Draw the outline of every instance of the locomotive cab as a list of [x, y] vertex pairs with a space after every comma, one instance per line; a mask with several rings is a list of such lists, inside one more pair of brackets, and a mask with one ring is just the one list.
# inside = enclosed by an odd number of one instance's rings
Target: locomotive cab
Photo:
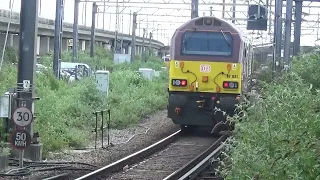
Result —
[[243, 90], [244, 81], [248, 70], [246, 61], [248, 60], [245, 50], [245, 46], [242, 34], [234, 25], [222, 19], [211, 17], [200, 17], [192, 19], [181, 26], [175, 31], [171, 41], [171, 53], [169, 86], [168, 115], [174, 123], [180, 124], [183, 130], [196, 126], [208, 127], [213, 129], [213, 133], [222, 130], [233, 129], [233, 126], [228, 126], [226, 115], [233, 116]]

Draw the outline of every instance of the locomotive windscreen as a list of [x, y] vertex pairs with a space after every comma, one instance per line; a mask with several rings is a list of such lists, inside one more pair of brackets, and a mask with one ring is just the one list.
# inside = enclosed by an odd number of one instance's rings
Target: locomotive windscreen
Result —
[[198, 55], [225, 56], [229, 56], [232, 54], [233, 44], [233, 40], [232, 36], [230, 32], [210, 32], [192, 31], [188, 31], [183, 34], [182, 41], [182, 54], [187, 55]]

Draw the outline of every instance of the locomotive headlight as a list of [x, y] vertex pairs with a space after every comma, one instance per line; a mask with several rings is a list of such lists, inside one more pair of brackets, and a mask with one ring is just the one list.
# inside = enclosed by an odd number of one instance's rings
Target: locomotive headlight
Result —
[[175, 85], [179, 86], [181, 84], [180, 80], [176, 80], [174, 83]]
[[237, 86], [239, 86], [238, 82], [236, 82], [224, 81], [223, 84], [223, 88], [230, 89], [238, 89], [239, 87]]
[[172, 86], [178, 86], [183, 87], [187, 86], [187, 80], [185, 79], [172, 79]]
[[212, 25], [213, 22], [211, 18], [205, 18], [204, 20], [204, 24], [208, 26], [211, 25]]
[[230, 82], [229, 85], [230, 88], [234, 88], [235, 84], [232, 82]]

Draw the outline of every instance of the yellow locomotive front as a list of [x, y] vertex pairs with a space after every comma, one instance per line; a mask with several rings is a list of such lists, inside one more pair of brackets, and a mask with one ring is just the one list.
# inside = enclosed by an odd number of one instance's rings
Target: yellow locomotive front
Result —
[[189, 21], [176, 30], [171, 43], [171, 53], [169, 87], [169, 94], [168, 115], [176, 124], [180, 124], [182, 129], [185, 130], [195, 126], [203, 126], [211, 128], [226, 123], [226, 119], [221, 110], [232, 116], [234, 114], [235, 106], [238, 102], [239, 97], [245, 89], [248, 76], [246, 69], [248, 58], [244, 42], [239, 31], [231, 24], [221, 19], [213, 17], [199, 17]]
[[175, 60], [171, 60], [170, 65], [170, 78], [169, 91], [184, 92], [194, 92], [213, 93], [236, 94], [241, 94], [241, 81], [242, 67], [240, 63], [211, 62], [201, 61], [193, 61]]

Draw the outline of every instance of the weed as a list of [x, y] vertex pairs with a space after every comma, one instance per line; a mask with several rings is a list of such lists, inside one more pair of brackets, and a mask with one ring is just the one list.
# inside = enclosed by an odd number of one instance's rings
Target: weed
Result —
[[237, 123], [236, 134], [232, 142], [232, 148], [227, 152], [231, 158], [226, 160], [230, 166], [222, 168], [221, 173], [228, 179], [317, 179], [320, 175], [319, 171], [320, 163], [319, 159], [320, 151], [320, 133], [319, 126], [320, 122], [319, 111], [320, 96], [319, 85], [320, 64], [319, 62], [320, 52], [312, 52], [295, 58], [290, 72], [285, 73], [279, 78], [272, 82], [268, 79], [268, 83], [263, 84], [263, 92], [264, 99], [260, 99], [250, 106], [245, 113], [250, 114]]
[[[142, 117], [154, 111], [164, 108], [166, 103], [166, 90], [165, 86], [167, 77], [163, 74], [152, 81], [148, 81], [144, 79], [136, 73], [139, 67], [149, 67], [158, 70], [164, 65], [160, 59], [152, 57], [153, 59], [146, 62], [138, 60], [130, 64], [128, 63], [115, 65], [112, 61], [112, 53], [98, 47], [95, 58], [90, 58], [88, 52], [79, 52], [79, 61], [100, 69], [104, 68], [112, 71], [110, 76], [111, 80], [109, 97], [99, 93], [96, 89], [95, 81], [92, 77], [70, 84], [64, 81], [59, 81], [55, 79], [51, 70], [37, 75], [36, 86], [37, 84], [36, 95], [42, 99], [36, 102], [35, 110], [37, 117], [35, 121], [35, 132], [39, 131], [41, 141], [44, 146], [44, 156], [50, 151], [55, 151], [70, 147], [84, 147], [90, 140], [91, 131], [94, 127], [95, 120], [92, 114], [94, 111], [109, 108], [111, 109], [111, 128], [121, 128], [131, 124], [137, 123]], [[10, 63], [6, 63], [0, 74], [1, 79], [0, 88], [3, 94], [8, 88], [16, 86], [17, 70], [16, 66]], [[38, 62], [51, 67], [52, 63], [52, 56], [41, 57]], [[63, 61], [71, 61], [71, 53], [63, 53]]]

